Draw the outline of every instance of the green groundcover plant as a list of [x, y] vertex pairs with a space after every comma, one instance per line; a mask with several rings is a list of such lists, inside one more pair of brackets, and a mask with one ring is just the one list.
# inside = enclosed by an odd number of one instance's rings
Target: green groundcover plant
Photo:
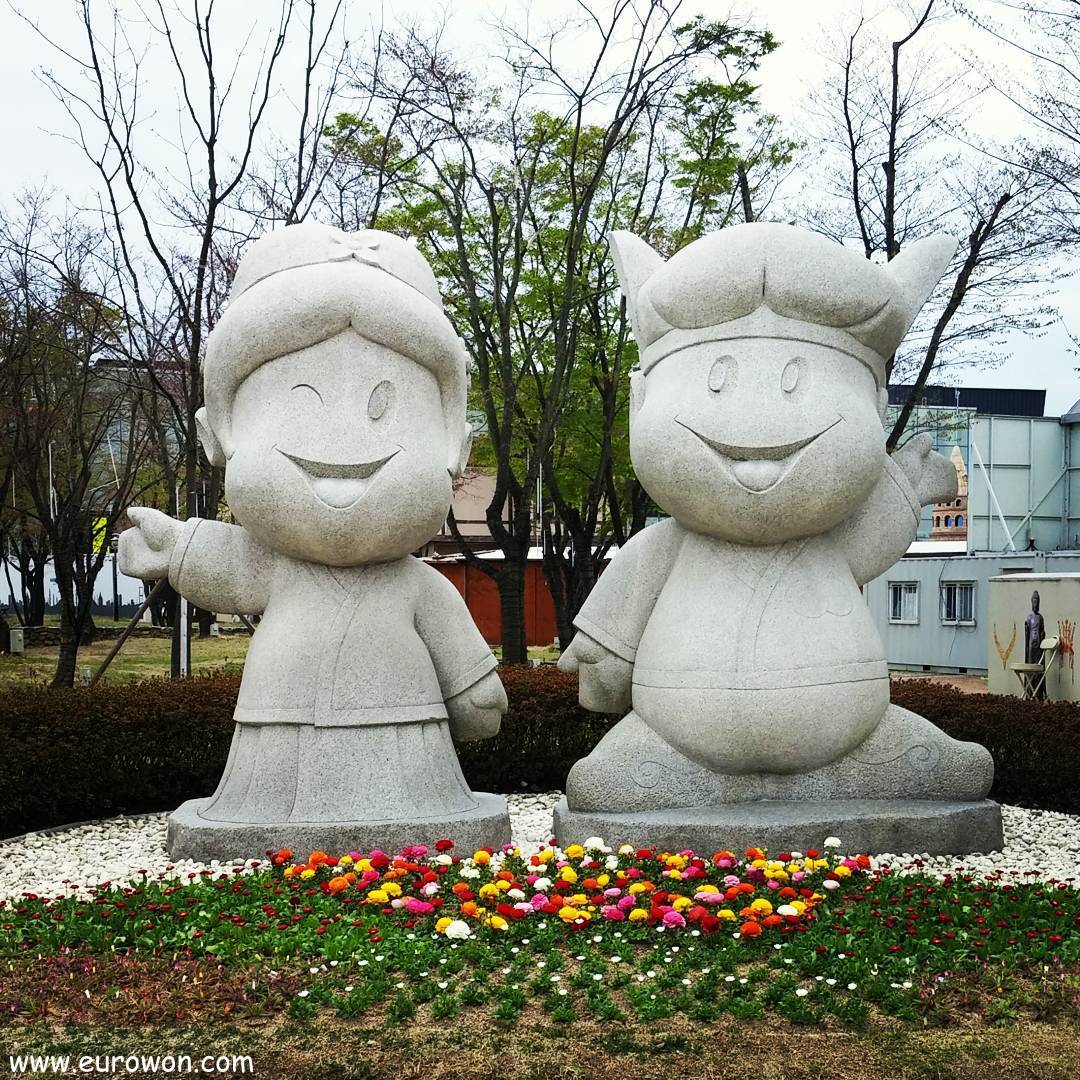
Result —
[[[839, 858], [833, 837], [822, 851], [699, 855], [608, 847], [596, 838], [562, 851], [550, 846], [528, 856], [511, 847], [459, 856], [449, 841], [400, 853], [356, 852], [336, 857], [317, 851], [298, 861], [287, 851], [235, 871], [139, 879], [123, 887], [70, 885], [70, 894], [49, 899], [29, 894], [0, 908], [0, 1024], [32, 1020], [48, 1013], [46, 1003], [85, 984], [85, 994], [69, 1002], [68, 1019], [89, 1020], [120, 994], [125, 969], [155, 970], [154, 1017], [176, 1021], [209, 1014], [286, 1012], [299, 1021], [329, 1009], [346, 1018], [372, 1014], [389, 1023], [408, 1022], [423, 1008], [437, 1021], [478, 1008], [509, 1024], [527, 1007], [539, 1006], [557, 1023], [577, 1018], [659, 1020], [681, 1014], [704, 1022], [729, 1014], [749, 1021], [770, 1014], [798, 1024], [864, 1025], [873, 1013], [924, 1023], [941, 1013], [954, 990], [976, 977], [999, 993], [978, 1008], [1005, 1016], [1015, 1003], [1000, 994], [1007, 981], [1022, 976], [1035, 983], [1041, 1010], [1076, 1010], [1080, 997], [1080, 896], [1073, 881], [1012, 880], [1000, 873], [983, 882], [961, 872], [938, 880], [913, 868], [909, 875], [876, 869], [867, 857]], [[89, 978], [99, 965], [109, 986]]]

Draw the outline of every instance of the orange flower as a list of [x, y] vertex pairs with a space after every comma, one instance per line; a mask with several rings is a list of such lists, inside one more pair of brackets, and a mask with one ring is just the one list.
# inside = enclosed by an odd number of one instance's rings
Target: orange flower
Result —
[[275, 866], [279, 866], [290, 861], [293, 857], [293, 853], [292, 850], [286, 848], [279, 851], [272, 857], [272, 861]]
[[308, 860], [308, 866], [316, 868], [327, 860], [328, 856], [325, 851], [318, 850], [311, 853]]
[[475, 901], [467, 901], [460, 906], [461, 913], [466, 916], [475, 917], [480, 914], [480, 909]]
[[765, 917], [762, 921], [762, 926], [766, 928], [772, 928], [782, 924], [784, 920], [782, 916], [776, 914], [772, 914]]
[[452, 890], [455, 894], [459, 895], [470, 892], [469, 886], [464, 882], [459, 881], [452, 886]]
[[747, 921], [741, 926], [739, 932], [742, 937], [758, 937], [762, 932], [761, 926], [754, 922]]
[[342, 891], [348, 887], [349, 883], [346, 876], [336, 876], [331, 878], [327, 884], [327, 888], [330, 893], [337, 893]]
[[741, 909], [739, 913], [740, 917], [747, 919], [753, 919], [757, 917], [758, 913], [755, 909], [749, 906], [746, 906]]
[[753, 847], [745, 849], [745, 855], [747, 859], [752, 860], [762, 859], [765, 858], [765, 852], [761, 849], [757, 847]]

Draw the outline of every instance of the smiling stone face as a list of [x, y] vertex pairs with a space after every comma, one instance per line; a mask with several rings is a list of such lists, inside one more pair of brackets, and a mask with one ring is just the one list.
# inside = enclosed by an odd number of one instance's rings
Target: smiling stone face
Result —
[[349, 329], [325, 341], [264, 364], [246, 378], [236, 393], [231, 416], [233, 451], [226, 466], [226, 496], [237, 519], [265, 546], [296, 558], [342, 567], [399, 558], [417, 549], [442, 527], [451, 500], [451, 481], [446, 466], [449, 450], [438, 383], [431, 370]]
[[819, 344], [786, 339], [738, 338], [692, 345], [663, 359], [645, 375], [637, 375], [631, 423], [631, 458], [640, 481], [657, 504], [686, 527], [705, 534], [741, 543], [768, 544], [823, 532], [851, 515], [879, 478], [884, 441], [874, 376], [865, 366], [843, 352]]

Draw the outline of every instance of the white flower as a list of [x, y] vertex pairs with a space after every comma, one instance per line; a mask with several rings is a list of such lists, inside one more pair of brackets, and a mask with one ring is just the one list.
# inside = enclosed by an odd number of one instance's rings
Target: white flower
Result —
[[507, 897], [515, 901], [523, 901], [525, 898], [525, 893], [521, 890], [517, 888], [511, 888], [506, 892]]
[[603, 853], [610, 851], [610, 848], [607, 846], [602, 838], [593, 836], [585, 840], [582, 846], [588, 851], [598, 851]]
[[829, 978], [825, 980], [827, 985], [831, 987], [836, 985], [836, 980], [833, 978]]
[[471, 937], [471, 930], [468, 924], [462, 920], [453, 920], [446, 928], [444, 932], [447, 938], [454, 939], [465, 939]]
[[464, 878], [474, 879], [479, 878], [481, 873], [479, 869], [469, 866], [470, 867], [465, 867], [460, 870], [460, 876]]
[[839, 887], [839, 882], [834, 879], [826, 879], [822, 884], [826, 889], [833, 890]]
[[537, 878], [532, 887], [538, 891], [545, 891], [551, 887], [552, 883], [550, 879], [546, 877]]
[[736, 977], [733, 975], [726, 975], [725, 978], [725, 982], [732, 983], [736, 981]]
[[602, 981], [603, 977], [602, 973], [597, 973], [592, 975], [593, 981]]
[[800, 997], [804, 997], [808, 995], [809, 991], [805, 988], [797, 988], [795, 992], [796, 996]]
[[686, 986], [687, 986], [691, 985], [691, 981], [689, 978], [686, 978], [682, 979], [682, 984]]
[[437, 855], [433, 861], [436, 865], [449, 866], [453, 864], [453, 858], [449, 854], [444, 853]]
[[568, 991], [564, 988], [558, 988], [557, 992], [559, 996], [566, 996]]
[[354, 988], [352, 985], [347, 985], [344, 989], [344, 993], [349, 993], [353, 992]]
[[437, 984], [440, 989], [446, 989], [448, 986], [448, 982], [444, 981], [441, 981]]
[[847, 986], [848, 991], [853, 991], [858, 988], [856, 982], [850, 982]]
[[781, 904], [776, 910], [776, 914], [783, 916], [798, 916], [798, 909], [791, 905], [787, 904]]
[[421, 892], [426, 896], [432, 896], [439, 892], [439, 886], [437, 882], [429, 882], [422, 887]]
[[823, 847], [828, 848], [837, 848], [841, 846], [841, 841], [838, 837], [830, 836], [825, 839], [823, 843]]
[[619, 855], [627, 856], [635, 854], [635, 849], [632, 845], [624, 844], [618, 850]]
[[619, 860], [618, 856], [613, 854], [607, 856], [605, 860], [605, 868], [610, 871], [617, 870], [619, 866]]
[[557, 982], [561, 981], [561, 976], [557, 974], [554, 974], [549, 977], [549, 982]]
[[305, 998], [310, 995], [308, 990], [303, 990], [298, 992], [298, 997]]

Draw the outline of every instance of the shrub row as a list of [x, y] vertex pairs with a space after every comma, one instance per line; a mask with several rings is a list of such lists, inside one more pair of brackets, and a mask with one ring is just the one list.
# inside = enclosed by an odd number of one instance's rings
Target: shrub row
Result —
[[893, 683], [892, 701], [927, 718], [956, 739], [981, 743], [990, 750], [995, 762], [995, 780], [990, 796], [1000, 802], [1080, 815], [1080, 704], [1067, 702], [1043, 703], [1003, 695], [969, 694], [932, 680], [902, 679]]
[[[233, 730], [232, 713], [239, 682], [236, 676], [217, 675], [181, 681], [151, 680], [136, 684], [80, 689], [13, 688], [0, 693], [0, 837], [85, 819], [174, 808], [185, 799], [211, 793], [221, 774]], [[1080, 787], [1076, 780], [1080, 741], [1080, 705], [1028, 703], [1017, 698], [967, 694], [927, 680], [903, 680], [893, 685], [894, 702], [926, 716], [956, 738], [980, 742], [992, 751], [997, 766], [993, 797], [1011, 803], [1080, 814]], [[589, 713], [577, 704], [577, 677], [548, 666], [502, 668], [510, 706], [497, 738], [458, 747], [464, 772], [473, 788], [490, 791], [561, 789], [572, 764], [590, 751], [617, 718]]]

